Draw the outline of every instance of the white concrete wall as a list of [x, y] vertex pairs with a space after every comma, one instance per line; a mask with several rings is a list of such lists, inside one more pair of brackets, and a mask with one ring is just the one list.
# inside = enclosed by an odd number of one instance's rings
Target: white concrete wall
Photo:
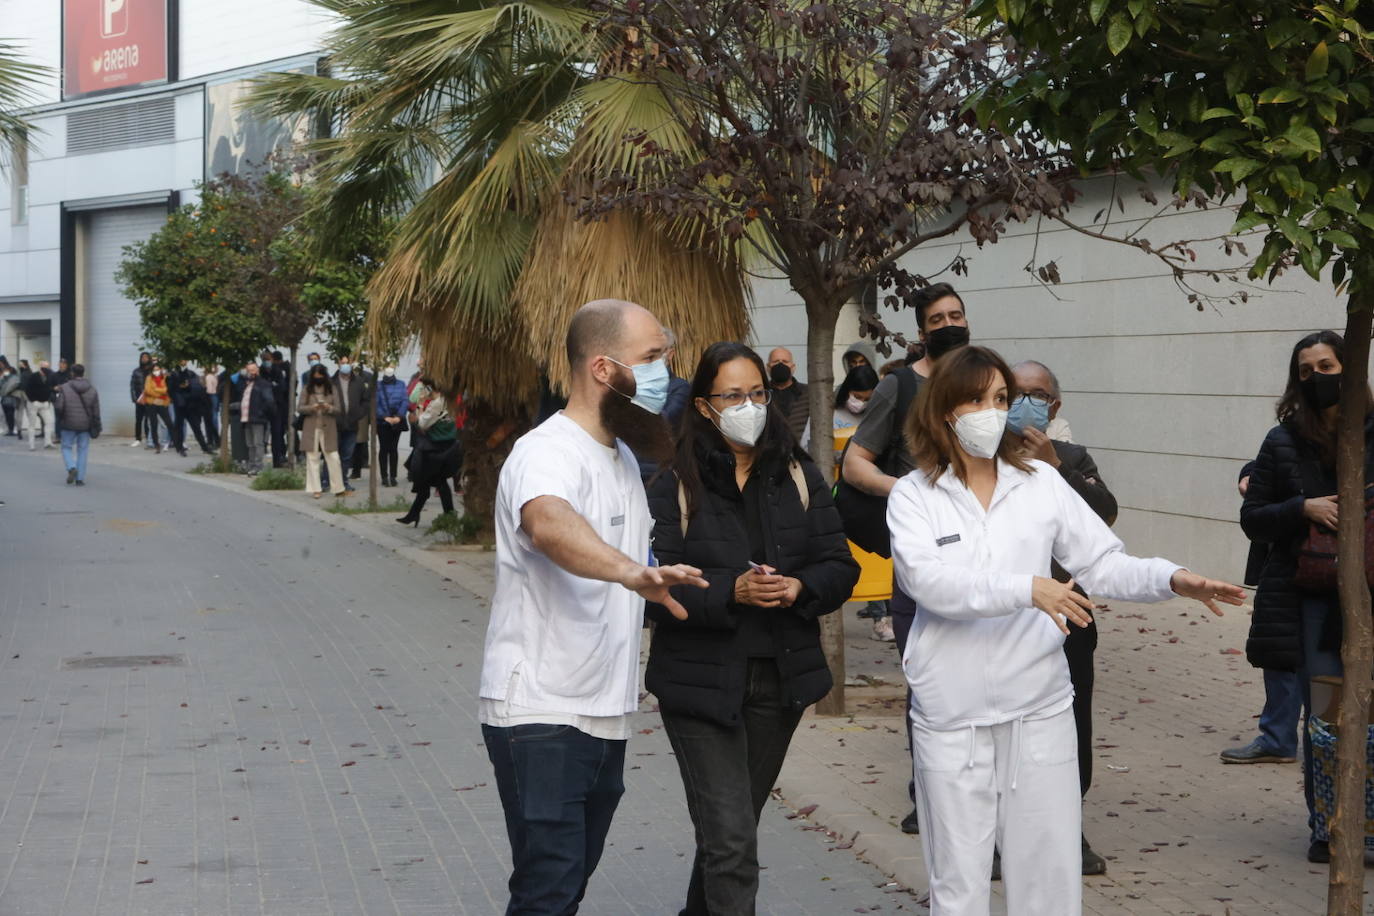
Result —
[[[982, 248], [959, 236], [922, 250], [908, 259], [911, 270], [938, 270], [957, 252], [970, 258], [970, 277], [952, 278], [966, 302], [973, 340], [998, 349], [1010, 362], [1033, 357], [1053, 367], [1065, 389], [1063, 415], [1071, 422], [1075, 440], [1088, 446], [1122, 506], [1116, 529], [1133, 553], [1163, 555], [1219, 575], [1240, 578], [1248, 545], [1238, 526], [1237, 474], [1274, 422], [1274, 403], [1283, 389], [1290, 349], [1299, 337], [1315, 329], [1344, 327], [1344, 309], [1329, 285], [1316, 284], [1295, 270], [1270, 287], [1260, 282], [1245, 305], [1196, 308], [1177, 287], [1165, 268], [1146, 254], [1045, 224], [1040, 234], [1037, 263], [1056, 259], [1063, 282], [1047, 290], [1023, 270], [1036, 246], [1034, 226], [1013, 226], [1000, 243]], [[756, 343], [762, 352], [777, 343], [797, 343], [805, 340], [805, 316], [784, 283], [757, 285]], [[1141, 234], [1154, 242], [1206, 236], [1226, 230], [1234, 219], [1230, 211], [1189, 211], [1156, 218]], [[1127, 209], [1113, 217], [1112, 232], [1133, 228], [1157, 210], [1137, 199], [1135, 182], [1123, 181], [1119, 190]], [[1073, 217], [1085, 223], [1107, 205], [1110, 181], [1090, 181]], [[910, 312], [886, 318], [904, 331], [915, 328]], [[1228, 286], [1199, 278], [1198, 286], [1220, 293]], [[1210, 242], [1198, 255], [1224, 262]], [[853, 338], [837, 333], [837, 353]]]
[[240, 67], [256, 62], [270, 61], [307, 53], [319, 49], [330, 20], [319, 7], [300, 0], [180, 0], [180, 76], [183, 80]]
[[60, 101], [61, 21], [61, 0], [0, 0], [0, 37], [15, 44], [28, 62], [41, 64], [51, 68], [51, 72], [43, 79], [37, 91], [36, 104], [46, 104]]

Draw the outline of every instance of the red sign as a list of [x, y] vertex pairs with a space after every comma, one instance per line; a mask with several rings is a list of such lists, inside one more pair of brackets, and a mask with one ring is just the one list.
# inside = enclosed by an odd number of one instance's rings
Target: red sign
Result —
[[167, 80], [168, 76], [167, 0], [63, 0], [64, 99]]

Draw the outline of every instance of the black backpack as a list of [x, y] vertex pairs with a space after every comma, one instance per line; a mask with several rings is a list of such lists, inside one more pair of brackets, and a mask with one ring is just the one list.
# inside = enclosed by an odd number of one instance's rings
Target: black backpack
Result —
[[[843, 477], [843, 462], [853, 441], [852, 437], [840, 458], [838, 479], [834, 491], [834, 503], [840, 515], [847, 538], [863, 550], [887, 558], [891, 558], [891, 540], [886, 518], [888, 498], [869, 494], [849, 484]], [[877, 466], [890, 475], [897, 463], [904, 441], [903, 431], [908, 413], [919, 390], [919, 383], [915, 372], [908, 366], [893, 371], [898, 380], [898, 394], [893, 416], [894, 428], [886, 450], [877, 457]]]

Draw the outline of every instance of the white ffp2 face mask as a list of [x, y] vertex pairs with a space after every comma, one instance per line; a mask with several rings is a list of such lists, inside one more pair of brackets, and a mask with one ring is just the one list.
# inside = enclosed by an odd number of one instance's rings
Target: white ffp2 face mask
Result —
[[953, 425], [957, 437], [964, 450], [971, 456], [981, 458], [991, 458], [995, 456], [1002, 440], [1009, 411], [990, 408], [961, 415]]
[[751, 447], [756, 444], [765, 427], [767, 418], [767, 406], [748, 401], [720, 412], [711, 407], [719, 419], [718, 428], [725, 438], [739, 445]]

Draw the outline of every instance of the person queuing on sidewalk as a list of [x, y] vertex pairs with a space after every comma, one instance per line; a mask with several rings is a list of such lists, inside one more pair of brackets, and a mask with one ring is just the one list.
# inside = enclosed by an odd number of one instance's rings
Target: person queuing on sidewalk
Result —
[[[877, 369], [867, 365], [858, 365], [849, 371], [835, 391], [833, 410], [833, 427], [836, 433], [857, 428], [880, 382]], [[809, 419], [801, 439], [802, 448], [809, 449], [811, 439]]]
[[254, 476], [262, 471], [270, 446], [269, 440], [271, 421], [275, 411], [276, 400], [271, 379], [260, 377], [258, 364], [249, 361], [236, 378], [230, 377], [230, 412], [242, 425], [244, 445], [247, 453], [246, 468], [249, 477]]
[[[1056, 471], [1108, 527], [1114, 525], [1118, 512], [1118, 505], [1086, 447], [1052, 439], [1047, 432], [1062, 406], [1062, 391], [1057, 377], [1046, 365], [1035, 361], [1023, 361], [1012, 368], [1018, 394], [1009, 407], [1007, 426], [1010, 432], [1020, 437], [1023, 457], [1041, 461]], [[1094, 619], [1086, 627], [1071, 627], [1062, 647], [1073, 689], [1073, 716], [1076, 732], [1080, 795], [1085, 797], [1093, 781], [1092, 708], [1094, 684], [1094, 655], [1098, 642], [1098, 630]], [[1107, 860], [1093, 850], [1085, 835], [1082, 841], [1082, 875], [1105, 875]], [[1067, 582], [1071, 576], [1056, 562], [1051, 565], [1051, 575], [1056, 581]], [[1076, 593], [1086, 597], [1081, 587], [1074, 585]]]
[[67, 358], [59, 358], [57, 368], [51, 373], [51, 384], [54, 389], [70, 380], [71, 378], [71, 364]]
[[182, 361], [180, 367], [169, 375], [169, 388], [175, 413], [175, 440], [181, 444], [180, 453], [186, 455], [186, 429], [188, 424], [202, 452], [206, 454], [213, 454], [205, 433], [213, 424], [210, 412], [210, 403], [198, 373], [191, 369], [186, 361]]
[[303, 389], [308, 382], [308, 378], [312, 369], [317, 366], [323, 366], [323, 362], [319, 353], [313, 351], [306, 356], [306, 369], [301, 373], [299, 385]]
[[48, 362], [44, 360], [39, 362], [39, 369], [30, 374], [24, 386], [27, 403], [26, 413], [29, 436], [29, 450], [36, 450], [35, 439], [40, 436], [44, 439], [44, 449], [55, 448], [57, 444], [54, 415], [51, 402], [52, 393], [51, 370]]
[[[1254, 611], [1246, 646], [1247, 660], [1260, 669], [1295, 670], [1302, 694], [1304, 794], [1308, 812], [1309, 844], [1307, 858], [1312, 863], [1330, 862], [1329, 842], [1318, 833], [1311, 743], [1307, 724], [1311, 714], [1310, 682], [1316, 676], [1341, 676], [1342, 613], [1333, 578], [1328, 589], [1309, 583], [1301, 587], [1297, 578], [1298, 552], [1313, 527], [1336, 528], [1338, 517], [1335, 446], [1346, 341], [1333, 331], [1321, 331], [1301, 337], [1291, 353], [1285, 390], [1276, 409], [1278, 424], [1267, 433], [1254, 462], [1240, 514], [1241, 528], [1250, 539], [1270, 545], [1254, 600]], [[1365, 479], [1374, 483], [1374, 417], [1366, 418]]]
[[409, 405], [406, 383], [396, 377], [395, 365], [388, 365], [384, 369], [376, 389], [376, 408], [379, 472], [382, 486], [397, 487], [398, 455], [400, 437], [409, 429], [406, 416]]
[[0, 368], [0, 409], [3, 409], [7, 436], [19, 436], [16, 418], [22, 395], [20, 388], [21, 379], [17, 370], [6, 361]]
[[66, 481], [68, 485], [85, 486], [89, 447], [92, 438], [99, 436], [102, 426], [98, 391], [85, 376], [85, 366], [79, 363], [69, 367], [69, 380], [55, 390], [55, 403], [60, 425], [61, 449], [66, 469]]
[[[341, 356], [333, 380], [338, 399], [339, 409], [336, 417], [340, 462], [346, 473], [351, 466], [354, 450], [357, 444], [359, 423], [367, 416], [371, 403], [370, 391], [360, 374], [354, 373], [352, 359], [348, 356]], [[353, 487], [346, 478], [343, 482], [346, 489], [352, 491]], [[325, 484], [329, 483], [327, 474]]]
[[657, 602], [681, 620], [688, 614], [668, 590], [675, 585], [708, 586], [697, 569], [681, 565], [653, 566], [650, 548], [651, 518], [635, 454], [662, 461], [672, 456], [667, 426], [657, 416], [667, 397], [669, 373], [662, 359], [668, 340], [654, 315], [632, 303], [604, 299], [584, 305], [571, 320], [566, 342], [571, 371], [569, 405], [520, 438], [500, 471], [495, 510], [497, 568], [479, 690], [479, 720], [504, 812], [512, 856], [508, 915], [575, 913], [597, 865], [621, 794], [629, 717], [639, 706], [639, 650], [645, 598]]
[[830, 486], [808, 456], [798, 448], [782, 414], [767, 408], [772, 394], [762, 359], [742, 343], [715, 343], [704, 352], [691, 384], [691, 407], [682, 424], [675, 455], [649, 487], [654, 556], [661, 564], [698, 567], [709, 588], [675, 587], [670, 592], [688, 614], [680, 620], [660, 604], [649, 602], [645, 615], [656, 623], [645, 676], [647, 689], [657, 697], [665, 730], [677, 759], [696, 836], [696, 851], [683, 914], [752, 914], [759, 880], [757, 827], [804, 709], [828, 693], [833, 683], [820, 642], [818, 618], [837, 610], [849, 597], [860, 575], [830, 496]]
[[222, 419], [219, 389], [220, 383], [220, 370], [217, 364], [210, 364], [201, 374], [201, 382], [208, 400], [208, 417], [205, 430], [207, 439], [212, 448], [216, 448], [220, 445]]
[[147, 411], [144, 404], [144, 391], [146, 379], [152, 368], [152, 355], [146, 352], [140, 352], [137, 366], [130, 374], [130, 396], [135, 408], [135, 436], [131, 446], [136, 447], [146, 444], [146, 448], [151, 448], [151, 437], [147, 431], [148, 424]]
[[337, 445], [337, 424], [338, 402], [336, 390], [324, 366], [314, 366], [309, 370], [297, 404], [297, 412], [302, 416], [301, 443], [305, 452], [306, 468], [306, 490], [316, 499], [321, 498], [322, 488], [320, 469], [322, 455], [334, 483], [333, 496], [347, 496]]
[[410, 397], [416, 412], [414, 445], [407, 460], [408, 473], [415, 497], [406, 515], [397, 519], [398, 523], [418, 526], [422, 510], [433, 490], [439, 494], [443, 514], [455, 512], [452, 490], [449, 481], [458, 471], [462, 460], [461, 446], [456, 435], [458, 427], [448, 401], [436, 388], [432, 379], [424, 378], [412, 390]]
[[[672, 330], [664, 329], [669, 342], [663, 358], [670, 374], [668, 393], [661, 415], [671, 431], [675, 432], [679, 427], [689, 403], [690, 382], [678, 376], [675, 371], [676, 337]], [[647, 487], [658, 472], [659, 466], [656, 462], [643, 456], [638, 455], [641, 477]]]
[[808, 386], [795, 378], [796, 367], [791, 351], [783, 347], [776, 347], [769, 353], [767, 365], [773, 392], [773, 402], [775, 409], [783, 415], [795, 441], [801, 442], [809, 421]]
[[[371, 409], [362, 409], [358, 423], [355, 426], [355, 444], [351, 461], [345, 468], [351, 481], [360, 479], [362, 470], [369, 466], [369, 428], [374, 414]], [[353, 374], [362, 380], [363, 386], [363, 397], [370, 406], [375, 395], [377, 375], [364, 365], [368, 355], [364, 350], [359, 355], [353, 367]]]
[[169, 410], [171, 399], [166, 371], [155, 359], [151, 365], [150, 371], [145, 378], [143, 404], [148, 422], [148, 430], [149, 440], [156, 453], [161, 453], [162, 447], [159, 435], [159, 424], [165, 425], [169, 445], [183, 456], [187, 453], [177, 435]]
[[[896, 578], [917, 607], [902, 665], [912, 692], [913, 750], [924, 859], [930, 879], [931, 916], [986, 916], [990, 910], [990, 878], [995, 846], [1000, 847], [1008, 912], [1081, 914], [1081, 805], [1071, 682], [1062, 642], [1070, 627], [1090, 623], [1092, 602], [1072, 588], [1079, 579], [1087, 591], [1125, 600], [1163, 601], [1176, 595], [1198, 599], [1219, 616], [1217, 601], [1240, 606], [1246, 595], [1241, 587], [1202, 577], [1166, 560], [1127, 556], [1121, 543], [1059, 473], [1041, 461], [1024, 457], [1020, 437], [1006, 435], [1007, 412], [1018, 392], [1012, 372], [994, 350], [966, 346], [940, 359], [906, 427], [918, 469], [898, 481], [887, 506]], [[1059, 583], [1050, 574], [1055, 560], [1075, 578]]]
[[[848, 484], [871, 495], [886, 498], [899, 478], [914, 470], [914, 458], [904, 430], [911, 408], [940, 358], [968, 344], [969, 331], [964, 301], [949, 283], [936, 283], [921, 291], [915, 302], [918, 338], [925, 352], [905, 369], [897, 369], [881, 380], [843, 456], [841, 473]], [[905, 654], [908, 631], [915, 614], [915, 605], [894, 577], [889, 607], [892, 627], [899, 656]], [[919, 832], [918, 812], [915, 803], [915, 779], [907, 787], [914, 807], [901, 821], [901, 829], [911, 835]], [[911, 734], [908, 726], [907, 739], [910, 748]]]
[[[1225, 764], [1295, 763], [1297, 754], [1297, 734], [1302, 712], [1302, 691], [1295, 671], [1265, 668], [1262, 673], [1266, 699], [1259, 715], [1259, 735], [1247, 744], [1222, 750], [1218, 756]], [[1262, 541], [1252, 541], [1248, 553], [1244, 585], [1257, 588], [1271, 547]], [[1243, 466], [1240, 472], [1237, 487], [1242, 500], [1247, 495], [1249, 480], [1255, 464], [1253, 460]]]

